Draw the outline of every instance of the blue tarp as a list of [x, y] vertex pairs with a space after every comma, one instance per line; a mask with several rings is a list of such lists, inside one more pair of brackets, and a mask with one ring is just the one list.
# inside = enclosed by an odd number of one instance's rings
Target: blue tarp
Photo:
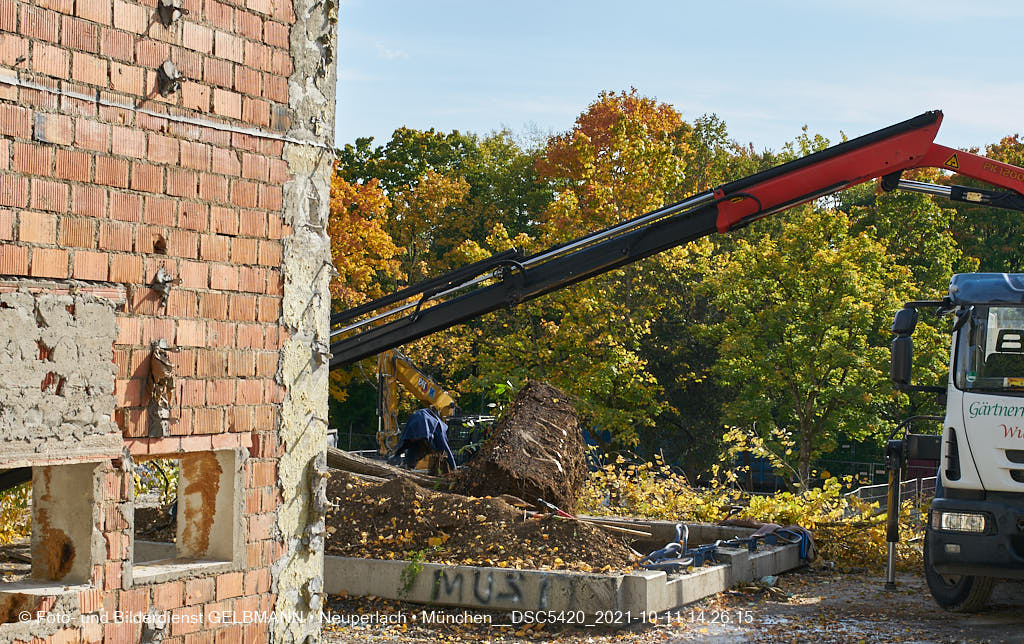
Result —
[[424, 440], [433, 451], [444, 454], [449, 466], [453, 470], [457, 469], [454, 456], [447, 442], [447, 433], [448, 427], [433, 409], [425, 408], [414, 412], [404, 426], [395, 454], [400, 454], [405, 450], [412, 447], [415, 440]]

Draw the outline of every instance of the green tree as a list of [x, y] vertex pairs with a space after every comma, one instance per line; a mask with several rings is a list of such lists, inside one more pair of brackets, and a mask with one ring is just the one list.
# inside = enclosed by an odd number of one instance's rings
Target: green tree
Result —
[[802, 485], [810, 478], [810, 464], [817, 455], [832, 450], [839, 432], [855, 438], [872, 434], [884, 420], [878, 415], [884, 401], [894, 395], [887, 379], [887, 330], [893, 312], [902, 304], [902, 294], [914, 290], [910, 270], [895, 263], [882, 244], [865, 233], [851, 232], [849, 218], [842, 212], [805, 206], [779, 227], [778, 234], [753, 242], [741, 240], [734, 251], [721, 260], [721, 270], [710, 278], [714, 302], [724, 317], [718, 326], [720, 359], [714, 368], [720, 383], [736, 392], [736, 398], [725, 405], [725, 420], [736, 427], [755, 428], [758, 437], [790, 466]]

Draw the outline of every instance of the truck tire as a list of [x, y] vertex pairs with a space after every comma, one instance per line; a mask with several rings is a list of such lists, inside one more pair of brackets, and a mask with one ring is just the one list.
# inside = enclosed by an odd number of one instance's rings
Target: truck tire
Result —
[[929, 544], [930, 529], [926, 529], [924, 545], [924, 566], [926, 580], [930, 591], [937, 604], [944, 609], [953, 612], [971, 612], [979, 610], [987, 604], [992, 594], [997, 579], [991, 577], [975, 576], [953, 576], [943, 575], [932, 569]]

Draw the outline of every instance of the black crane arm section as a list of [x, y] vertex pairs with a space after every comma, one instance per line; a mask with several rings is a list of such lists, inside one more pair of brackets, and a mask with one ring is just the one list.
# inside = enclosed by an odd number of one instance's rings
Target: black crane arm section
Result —
[[[714, 233], [736, 229], [764, 217], [876, 178], [883, 178], [883, 188], [915, 190], [986, 205], [1024, 210], [1024, 170], [933, 143], [943, 113], [933, 111], [776, 167], [714, 188], [654, 211], [525, 258], [514, 252], [507, 252], [432, 279], [331, 317], [333, 326], [419, 295], [419, 300], [390, 308], [369, 318], [332, 331], [330, 368], [349, 364], [504, 307], [513, 306], [589, 278]], [[1000, 193], [971, 188], [935, 186], [900, 179], [902, 171], [918, 167], [937, 167], [975, 178], [1008, 190]]]

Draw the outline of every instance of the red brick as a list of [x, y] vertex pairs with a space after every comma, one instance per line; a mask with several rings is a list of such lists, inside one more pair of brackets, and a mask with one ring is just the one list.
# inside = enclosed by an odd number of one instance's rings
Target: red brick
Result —
[[29, 38], [45, 40], [54, 43], [58, 43], [59, 21], [59, 14], [30, 6], [22, 5], [20, 34]]
[[247, 295], [232, 295], [229, 299], [229, 318], [235, 321], [250, 322], [256, 320], [256, 297]]
[[17, 28], [17, 10], [18, 6], [14, 0], [0, 0], [0, 30], [14, 32]]
[[213, 49], [213, 31], [206, 27], [192, 22], [186, 21], [182, 28], [182, 43], [184, 47], [190, 49], [207, 54], [211, 53]]
[[95, 222], [90, 219], [65, 218], [61, 218], [60, 225], [59, 245], [64, 246], [69, 246], [85, 248], [92, 248], [96, 247], [95, 236]]
[[272, 211], [280, 211], [283, 207], [283, 189], [279, 186], [270, 186], [264, 185], [259, 190], [257, 195], [258, 199], [257, 206], [262, 209]]
[[145, 91], [145, 78], [144, 69], [116, 62], [112, 62], [110, 69], [110, 85], [113, 90], [138, 96], [144, 95]]
[[215, 206], [210, 208], [210, 232], [234, 236], [238, 234], [239, 228], [239, 215], [237, 211], [229, 208]]
[[28, 272], [28, 249], [24, 247], [7, 244], [0, 244], [0, 274], [15, 275], [26, 275]]
[[271, 121], [271, 104], [267, 101], [261, 99], [245, 97], [243, 100], [242, 119], [249, 123], [263, 127], [269, 126]]
[[61, 212], [67, 211], [68, 207], [67, 185], [61, 183], [44, 179], [31, 179], [31, 195], [30, 206], [34, 209]]
[[0, 205], [19, 207], [24, 207], [28, 201], [29, 183], [27, 179], [10, 174], [0, 174]]
[[68, 264], [69, 256], [68, 251], [63, 249], [35, 248], [32, 253], [30, 269], [30, 275], [37, 277], [45, 277], [65, 279], [69, 277], [69, 271]]
[[271, 71], [272, 67], [272, 62], [271, 49], [262, 43], [246, 41], [244, 45], [244, 59], [246, 65], [257, 68], [263, 71]]
[[232, 241], [231, 256], [231, 262], [235, 264], [257, 264], [258, 241], [254, 239], [237, 238]]
[[109, 79], [107, 65], [107, 61], [87, 53], [75, 52], [72, 55], [72, 78], [77, 82], [106, 87], [109, 85]]
[[164, 61], [170, 58], [170, 48], [167, 44], [147, 39], [138, 39], [135, 45], [135, 63], [140, 66], [150, 70], [154, 70], [160, 66]]
[[12, 33], [0, 33], [0, 64], [10, 67], [24, 63], [29, 58], [29, 41]]
[[197, 142], [181, 141], [180, 148], [181, 166], [199, 170], [208, 170], [210, 166], [210, 146], [206, 144]]
[[205, 61], [203, 73], [203, 80], [207, 83], [222, 87], [231, 87], [233, 66], [229, 61], [209, 58]]
[[161, 339], [172, 341], [175, 336], [175, 328], [176, 324], [175, 320], [161, 318], [145, 317], [142, 323], [142, 344], [147, 345], [153, 341]]
[[2, 104], [0, 107], [0, 135], [10, 136], [27, 139], [31, 137], [31, 112], [27, 109], [12, 105]]
[[227, 316], [227, 295], [224, 293], [201, 293], [199, 297], [199, 315], [204, 318], [219, 320], [224, 320]]
[[78, 118], [75, 122], [75, 145], [100, 152], [109, 152], [110, 127], [103, 123], [82, 118]]
[[209, 349], [199, 349], [197, 352], [197, 360], [196, 375], [201, 378], [222, 377], [227, 376], [227, 359], [222, 351]]
[[212, 155], [212, 171], [219, 174], [235, 176], [240, 176], [241, 168], [237, 154], [234, 150], [222, 148], [213, 148]]
[[220, 29], [233, 30], [233, 9], [226, 4], [212, 0], [206, 0], [205, 4], [206, 16], [207, 20]]
[[52, 167], [52, 148], [28, 143], [14, 143], [13, 168], [17, 172], [45, 176], [50, 176]]
[[[98, 218], [106, 216], [106, 198], [107, 192], [105, 189], [91, 186], [79, 185], [72, 185], [72, 212], [77, 215], [96, 217]], [[2, 187], [2, 176], [0, 176], [0, 199], [2, 199], [3, 192]]]
[[193, 79], [200, 79], [202, 72], [202, 64], [204, 57], [201, 53], [175, 47], [174, 52], [178, 68], [184, 78]]
[[216, 175], [204, 172], [199, 175], [199, 198], [205, 201], [216, 203], [225, 203], [228, 199], [228, 189], [229, 183], [227, 178], [220, 175]]
[[98, 53], [99, 33], [96, 25], [87, 21], [78, 19], [68, 16], [63, 16], [62, 23], [61, 43], [71, 49], [83, 50], [94, 53]]
[[290, 30], [288, 26], [272, 21], [266, 21], [264, 24], [264, 42], [271, 46], [283, 49], [288, 49], [290, 45], [289, 38]]
[[111, 255], [110, 274], [110, 281], [122, 283], [140, 284], [144, 282], [142, 257], [135, 255], [119, 254]]
[[54, 175], [56, 178], [74, 181], [85, 182], [89, 181], [91, 165], [91, 158], [88, 153], [65, 149], [57, 149], [55, 155], [55, 171]]
[[258, 259], [258, 263], [265, 266], [280, 267], [282, 260], [282, 248], [280, 242], [264, 240], [259, 243]]
[[41, 7], [47, 8], [62, 13], [69, 14], [73, 12], [74, 0], [37, 0], [37, 4]]
[[153, 587], [153, 608], [163, 611], [175, 609], [184, 605], [183, 595], [184, 585], [182, 582], [172, 582], [159, 585]]
[[145, 33], [147, 22], [147, 9], [143, 6], [136, 3], [129, 3], [119, 0], [115, 0], [113, 15], [113, 23], [115, 28], [139, 34]]
[[210, 266], [210, 288], [216, 290], [237, 290], [239, 286], [239, 269], [233, 266], [220, 264], [215, 264]]
[[112, 17], [112, 4], [108, 2], [96, 1], [80, 1], [76, 3], [76, 10], [75, 15], [88, 20], [110, 26]]
[[69, 77], [69, 56], [66, 50], [39, 42], [33, 44], [32, 66], [33, 70], [44, 75], [66, 79]]
[[204, 346], [206, 341], [205, 332], [205, 322], [194, 320], [180, 320], [177, 325], [176, 338], [176, 342], [178, 346]]
[[195, 198], [198, 194], [197, 177], [195, 172], [176, 169], [168, 168], [167, 172], [166, 191], [168, 195], [190, 198]]
[[288, 103], [288, 90], [287, 79], [283, 77], [271, 74], [265, 74], [263, 78], [263, 96], [272, 101], [278, 103]]
[[132, 250], [132, 226], [125, 223], [104, 221], [100, 223], [99, 232], [99, 248], [106, 250], [123, 251], [127, 252]]
[[245, 153], [242, 158], [242, 176], [249, 179], [254, 179], [262, 181], [269, 181], [269, 163], [266, 157], [262, 155], [251, 154]]
[[228, 598], [241, 596], [242, 592], [243, 577], [243, 573], [238, 572], [221, 575], [217, 578], [216, 589], [216, 597], [218, 601]]
[[183, 230], [170, 230], [168, 240], [168, 254], [177, 257], [198, 258], [198, 251], [199, 236], [197, 233]]
[[145, 222], [150, 224], [169, 227], [174, 225], [175, 221], [175, 201], [163, 197], [147, 196], [144, 218]]
[[205, 230], [209, 224], [208, 205], [189, 202], [179, 202], [180, 208], [178, 223], [178, 227], [194, 230]]
[[123, 221], [141, 222], [142, 218], [142, 198], [136, 195], [118, 192], [111, 193], [110, 216], [111, 218]]
[[283, 51], [273, 51], [271, 54], [271, 72], [280, 76], [290, 77], [294, 70], [292, 60], [289, 52]]
[[[183, 377], [191, 377], [195, 376], [195, 368], [196, 360], [195, 351], [189, 350], [178, 350], [172, 357], [172, 361], [174, 365], [174, 373]], [[187, 428], [187, 423], [181, 426]]]
[[139, 191], [157, 193], [162, 193], [163, 189], [163, 168], [160, 166], [137, 162], [132, 164], [131, 177], [131, 189]]
[[234, 379], [219, 379], [206, 381], [206, 405], [225, 405], [234, 404]]
[[95, 179], [96, 183], [113, 187], [126, 188], [129, 186], [129, 165], [127, 161], [110, 157], [96, 157]]
[[73, 269], [73, 273], [72, 277], [76, 279], [106, 281], [108, 278], [108, 254], [101, 252], [79, 250], [74, 253], [72, 265]]
[[214, 47], [213, 52], [216, 57], [231, 60], [237, 63], [242, 63], [244, 54], [243, 43], [242, 39], [230, 33], [222, 31], [216, 31], [214, 34]]
[[204, 289], [208, 287], [208, 264], [197, 262], [183, 261], [181, 264], [181, 270], [179, 276], [182, 280], [182, 287], [187, 288], [200, 288]]
[[104, 28], [101, 33], [100, 40], [100, 51], [104, 56], [108, 56], [115, 59], [131, 62], [134, 58], [134, 46], [135, 38], [132, 34], [108, 28]]
[[189, 580], [185, 582], [185, 605], [205, 604], [212, 601], [214, 597], [215, 587], [214, 580], [210, 578], [204, 579]]
[[199, 258], [205, 260], [210, 261], [227, 262], [229, 257], [229, 238], [225, 236], [213, 234], [213, 235], [201, 235]]
[[[261, 186], [253, 182], [233, 180], [231, 183], [230, 194], [231, 203], [242, 208], [255, 208], [258, 203], [258, 195], [261, 191]], [[268, 188], [263, 186], [262, 191]]]
[[210, 87], [197, 83], [185, 81], [181, 87], [182, 99], [182, 103], [185, 108], [200, 112], [205, 113], [210, 111], [210, 102], [211, 92]]
[[237, 119], [241, 118], [241, 96], [237, 93], [217, 88], [213, 89], [213, 113], [219, 115], [231, 118]]
[[0, 240], [5, 240], [10, 241], [14, 239], [14, 212], [12, 211], [0, 210]]
[[236, 23], [235, 32], [245, 38], [255, 40], [263, 40], [263, 22], [261, 18], [253, 14], [237, 10], [235, 15]]
[[19, 230], [18, 239], [23, 242], [54, 245], [56, 241], [56, 217], [52, 215], [27, 211], [22, 211], [19, 217]]
[[178, 141], [173, 138], [155, 134], [149, 134], [149, 160], [156, 163], [178, 164]]

